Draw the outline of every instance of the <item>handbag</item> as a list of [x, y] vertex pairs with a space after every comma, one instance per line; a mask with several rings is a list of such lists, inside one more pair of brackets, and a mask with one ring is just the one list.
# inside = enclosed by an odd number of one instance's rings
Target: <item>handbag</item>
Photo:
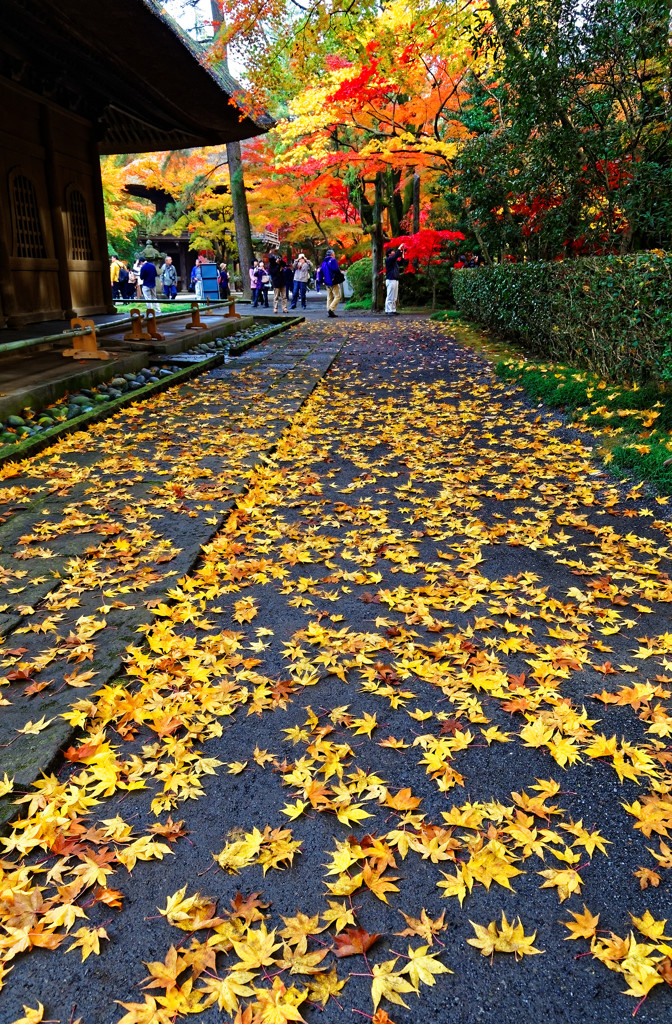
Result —
[[261, 279], [261, 284], [263, 285], [267, 285], [270, 283], [270, 279], [268, 275], [264, 274]]
[[332, 283], [339, 285], [344, 283], [345, 279], [344, 275], [340, 269], [336, 269], [331, 275], [332, 279]]

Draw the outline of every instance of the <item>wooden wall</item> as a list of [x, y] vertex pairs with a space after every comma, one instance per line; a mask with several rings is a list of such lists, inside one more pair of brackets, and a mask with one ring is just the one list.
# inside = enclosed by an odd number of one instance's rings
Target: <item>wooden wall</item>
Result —
[[0, 131], [0, 325], [13, 326], [76, 315], [106, 312], [108, 304], [106, 281], [109, 277], [106, 240], [100, 214], [102, 201], [99, 166], [90, 123], [0, 76], [0, 109], [3, 113]]

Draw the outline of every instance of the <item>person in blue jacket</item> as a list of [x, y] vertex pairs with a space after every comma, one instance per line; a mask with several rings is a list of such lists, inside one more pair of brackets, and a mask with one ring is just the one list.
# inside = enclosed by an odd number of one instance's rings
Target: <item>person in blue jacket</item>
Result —
[[140, 277], [142, 288], [142, 293], [148, 307], [151, 305], [156, 312], [160, 312], [161, 308], [157, 301], [156, 289], [157, 271], [156, 266], [150, 261], [144, 260], [141, 265], [140, 272]]
[[328, 249], [324, 259], [317, 273], [317, 283], [325, 285], [327, 296], [326, 307], [328, 317], [337, 317], [335, 311], [341, 299], [341, 286], [344, 276], [335, 257], [334, 249]]

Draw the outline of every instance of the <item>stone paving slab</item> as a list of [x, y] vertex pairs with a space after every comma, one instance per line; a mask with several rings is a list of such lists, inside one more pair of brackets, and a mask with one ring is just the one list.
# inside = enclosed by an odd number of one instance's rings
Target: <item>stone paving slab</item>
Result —
[[[203, 510], [204, 501], [182, 500], [188, 515], [164, 515], [152, 523], [163, 540], [172, 543], [179, 551], [166, 566], [164, 575], [139, 593], [125, 597], [128, 608], [106, 612], [107, 627], [97, 635], [94, 657], [77, 667], [96, 673], [88, 685], [74, 690], [62, 678], [76, 667], [69, 662], [45, 670], [44, 677], [57, 676], [49, 689], [26, 698], [25, 682], [0, 690], [5, 701], [0, 718], [0, 779], [5, 772], [16, 780], [16, 790], [24, 789], [60, 761], [62, 749], [74, 741], [76, 730], [60, 716], [79, 698], [85, 700], [120, 673], [125, 647], [139, 641], [137, 629], [154, 618], [146, 604], [164, 599], [176, 580], [193, 570], [202, 549], [221, 528], [246, 483], [232, 484], [229, 498], [217, 498], [211, 511]], [[242, 459], [241, 466], [252, 471], [261, 459], [271, 454], [278, 439], [338, 354], [342, 342], [337, 339], [302, 339], [298, 345], [293, 333], [282, 334], [175, 389], [177, 399], [196, 397], [208, 382], [220, 380], [233, 384], [240, 391], [222, 399], [218, 415], [235, 418], [245, 434], [261, 434], [265, 443], [261, 452]], [[57, 522], [74, 506], [84, 502], [91, 482], [87, 479], [58, 491], [36, 493], [28, 506], [11, 513], [0, 527], [0, 568], [27, 570], [24, 594], [17, 595], [15, 607], [0, 615], [0, 628], [5, 649], [44, 647], [44, 634], [17, 632], [31, 622], [30, 616], [17, 610], [20, 598], [38, 605], [67, 578], [69, 561], [104, 539], [94, 533], [68, 534], [45, 539], [44, 546], [54, 557], [36, 557], [26, 561], [16, 559], [18, 541], [46, 521]], [[45, 485], [44, 474], [53, 463], [53, 447], [28, 460], [21, 477], [3, 481], [0, 489]], [[66, 635], [82, 616], [94, 616], [106, 600], [102, 588], [82, 595], [80, 606], [64, 614], [58, 625], [59, 635]], [[124, 487], [119, 502], [152, 501], [155, 491], [164, 486], [170, 476], [138, 480]], [[176, 437], [176, 460], [187, 436], [190, 409], [181, 410], [178, 400], [170, 428]], [[68, 451], [59, 462], [94, 470], [98, 461], [96, 452]], [[226, 451], [198, 462], [218, 475], [227, 467]], [[41, 718], [52, 719], [49, 726], [35, 735], [18, 734], [16, 730]], [[268, 403], [274, 414], [260, 426], [255, 426], [251, 415]], [[18, 811], [13, 803], [0, 799], [0, 822], [8, 821]], [[163, 454], [155, 465], [172, 466]], [[46, 577], [36, 586], [28, 582], [35, 578]], [[0, 587], [0, 605], [6, 591]]]

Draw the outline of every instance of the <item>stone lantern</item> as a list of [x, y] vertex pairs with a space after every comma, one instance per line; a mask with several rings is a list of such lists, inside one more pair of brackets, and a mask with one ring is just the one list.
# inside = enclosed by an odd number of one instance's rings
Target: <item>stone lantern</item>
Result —
[[146, 239], [145, 248], [139, 252], [139, 257], [155, 264], [165, 259], [166, 254], [158, 251], [152, 244], [151, 239]]

